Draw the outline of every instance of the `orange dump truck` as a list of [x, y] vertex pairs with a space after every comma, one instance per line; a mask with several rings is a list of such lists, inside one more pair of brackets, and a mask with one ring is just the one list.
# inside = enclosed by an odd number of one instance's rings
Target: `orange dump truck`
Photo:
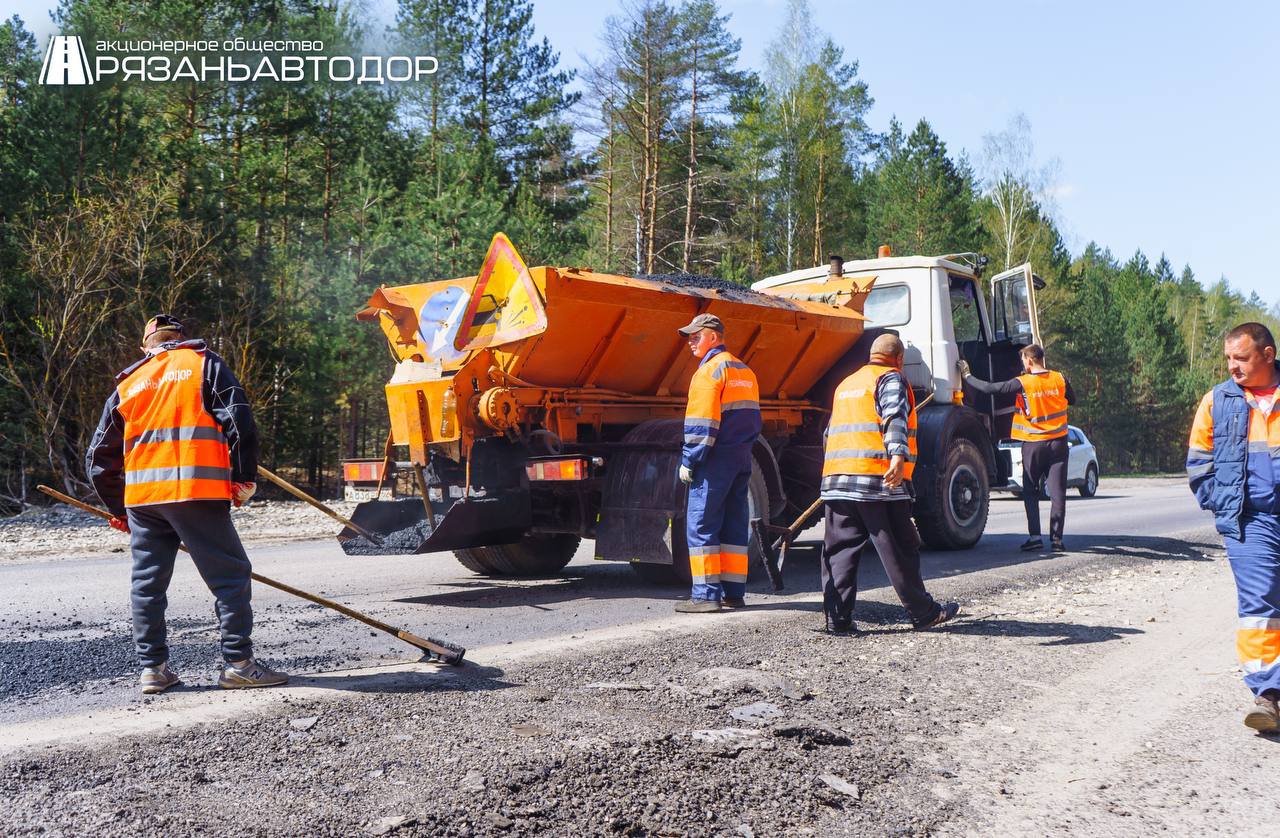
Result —
[[541, 575], [557, 571], [571, 559], [583, 538], [594, 539], [596, 558], [629, 562], [642, 576], [688, 576], [684, 535], [685, 488], [677, 479], [687, 389], [697, 362], [676, 330], [702, 311], [715, 314], [725, 323], [727, 348], [752, 368], [760, 384], [763, 432], [755, 447], [750, 497], [753, 518], [789, 521], [817, 497], [830, 395], [838, 381], [866, 360], [863, 305], [875, 277], [824, 278], [760, 292], [721, 283], [694, 284], [600, 274], [584, 268], [526, 267], [506, 237], [498, 234], [478, 276], [378, 289], [357, 317], [380, 325], [398, 362], [386, 389], [394, 443], [404, 453], [418, 496], [361, 503], [352, 514], [355, 523], [379, 536], [376, 543], [345, 529], [339, 538], [350, 554], [425, 553], [452, 549], [465, 567], [489, 575]]

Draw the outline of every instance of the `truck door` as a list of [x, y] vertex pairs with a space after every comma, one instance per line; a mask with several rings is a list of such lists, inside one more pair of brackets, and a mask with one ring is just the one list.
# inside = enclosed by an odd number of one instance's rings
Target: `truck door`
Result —
[[[992, 300], [991, 316], [992, 324], [992, 339], [989, 356], [989, 381], [1000, 381], [1012, 378], [1023, 373], [1019, 350], [1032, 343], [1041, 343], [1035, 292], [1043, 286], [1043, 281], [1033, 274], [1030, 264], [1024, 264], [991, 278]], [[995, 396], [992, 405], [994, 436], [997, 441], [1010, 436], [1015, 400], [1015, 396]]]
[[1043, 288], [1043, 281], [1033, 275], [1029, 262], [991, 278], [993, 298], [992, 312], [994, 341], [1008, 340], [1021, 346], [1041, 342], [1035, 295], [1038, 283]]

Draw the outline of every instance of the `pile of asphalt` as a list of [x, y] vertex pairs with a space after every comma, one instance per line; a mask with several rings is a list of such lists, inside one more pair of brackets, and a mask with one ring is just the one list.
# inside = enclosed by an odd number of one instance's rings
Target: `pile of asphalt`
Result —
[[726, 298], [734, 301], [758, 303], [762, 302], [772, 305], [779, 305], [779, 298], [761, 293], [731, 281], [715, 277], [686, 273], [674, 273], [670, 274], [640, 274], [637, 278], [660, 283], [680, 289], [693, 289], [714, 291]]
[[342, 549], [347, 555], [360, 556], [391, 555], [412, 554], [417, 552], [419, 547], [429, 538], [433, 530], [424, 520], [412, 526], [384, 533], [376, 533], [380, 543], [376, 543], [358, 534], [342, 542]]

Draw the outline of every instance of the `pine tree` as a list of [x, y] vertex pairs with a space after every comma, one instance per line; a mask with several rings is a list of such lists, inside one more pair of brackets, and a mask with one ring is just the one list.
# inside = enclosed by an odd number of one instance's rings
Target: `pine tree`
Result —
[[946, 145], [934, 132], [927, 121], [922, 119], [909, 137], [903, 140], [900, 126], [895, 120], [885, 141], [878, 166], [870, 178], [868, 233], [865, 249], [872, 252], [878, 245], [888, 244], [899, 253], [934, 254], [979, 250], [983, 243], [983, 235], [975, 213], [975, 192], [972, 174], [965, 160], [953, 161], [947, 154]]

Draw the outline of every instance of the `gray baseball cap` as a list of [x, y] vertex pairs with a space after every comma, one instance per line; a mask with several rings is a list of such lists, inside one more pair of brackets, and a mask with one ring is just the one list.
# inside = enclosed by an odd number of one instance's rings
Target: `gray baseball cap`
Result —
[[717, 316], [707, 313], [697, 315], [688, 325], [677, 330], [682, 334], [687, 335], [691, 335], [705, 328], [709, 328], [722, 333], [724, 329], [722, 322]]

